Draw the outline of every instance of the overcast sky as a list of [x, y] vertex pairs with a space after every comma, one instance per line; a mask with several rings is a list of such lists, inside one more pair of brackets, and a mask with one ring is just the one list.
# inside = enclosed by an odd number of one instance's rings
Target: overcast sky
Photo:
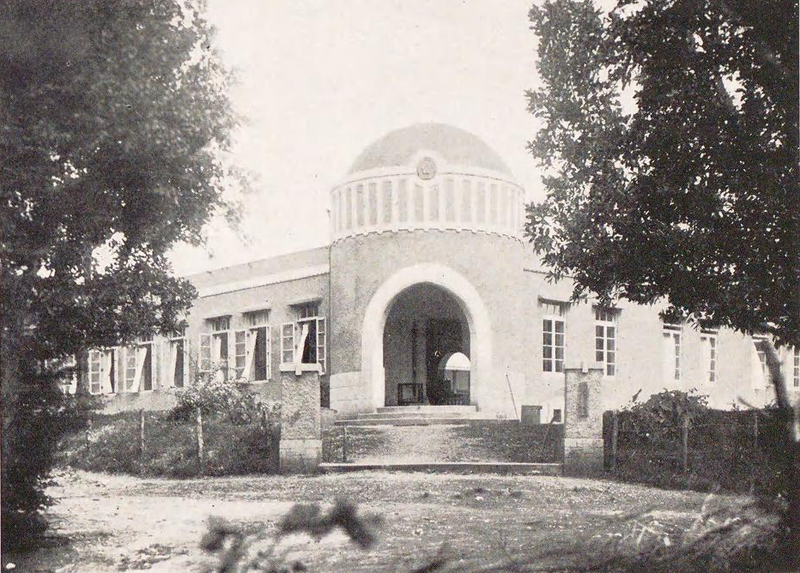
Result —
[[539, 182], [534, 161], [524, 147], [535, 131], [535, 119], [527, 113], [524, 91], [535, 85], [535, 38], [526, 19], [531, 0], [337, 0], [311, 2], [302, 0], [209, 0], [210, 19], [218, 28], [217, 44], [226, 62], [236, 70], [240, 82], [231, 95], [236, 110], [245, 120], [237, 132], [233, 159], [256, 175], [253, 193], [245, 198], [244, 239], [217, 222], [210, 227], [208, 249], [178, 247], [171, 256], [177, 273], [187, 274], [327, 244], [328, 240], [328, 191], [344, 177], [350, 165], [364, 147], [390, 130], [425, 121], [450, 123], [480, 136], [504, 158], [520, 184], [526, 188], [529, 198], [539, 197]]

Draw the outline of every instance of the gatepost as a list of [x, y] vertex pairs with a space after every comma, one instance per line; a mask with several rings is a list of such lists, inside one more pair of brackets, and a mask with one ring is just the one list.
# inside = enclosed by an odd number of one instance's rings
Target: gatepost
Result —
[[602, 432], [603, 409], [601, 395], [601, 384], [603, 376], [603, 370], [599, 368], [565, 368], [564, 461], [564, 474], [569, 475], [588, 475], [602, 473], [604, 465], [604, 446]]
[[307, 363], [280, 365], [281, 423], [281, 434], [279, 446], [279, 465], [281, 473], [312, 473], [317, 470], [321, 456], [320, 407], [320, 365]]

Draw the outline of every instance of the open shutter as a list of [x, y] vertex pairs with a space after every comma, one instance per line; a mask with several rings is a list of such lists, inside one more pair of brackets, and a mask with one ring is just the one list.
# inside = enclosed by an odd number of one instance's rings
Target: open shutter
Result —
[[167, 364], [167, 373], [165, 379], [168, 386], [173, 387], [175, 386], [175, 373], [177, 364], [178, 346], [175, 342], [169, 341], [166, 344], [168, 360], [164, 360]]
[[105, 394], [109, 394], [112, 392], [111, 377], [113, 354], [111, 351], [106, 350], [101, 352], [101, 393]]
[[200, 349], [199, 372], [210, 372], [211, 368], [212, 354], [212, 336], [209, 334], [200, 334]]
[[316, 335], [317, 357], [317, 361], [321, 368], [323, 373], [325, 372], [326, 360], [326, 342], [327, 338], [326, 325], [326, 318], [319, 318], [317, 321]]
[[281, 327], [281, 364], [290, 364], [294, 363], [294, 323], [289, 322], [287, 323], [283, 323]]
[[265, 326], [265, 333], [266, 339], [265, 343], [266, 361], [265, 360], [266, 368], [266, 378], [267, 380], [271, 379], [271, 357], [272, 353], [271, 344], [272, 337], [271, 332], [271, 326]]
[[751, 381], [753, 389], [763, 389], [765, 385], [765, 378], [760, 359], [754, 341], [751, 345], [750, 357], [751, 371]]
[[151, 346], [152, 357], [151, 358], [152, 362], [151, 366], [152, 372], [152, 388], [155, 390], [162, 386], [163, 375], [162, 372], [163, 368], [162, 359], [162, 341], [154, 341]]
[[136, 357], [136, 374], [134, 380], [133, 387], [129, 390], [132, 392], [139, 392], [141, 387], [144, 363], [147, 351], [145, 347], [135, 347]]
[[245, 366], [243, 374], [243, 377], [250, 381], [254, 380], [254, 375], [253, 373], [255, 360], [255, 348], [257, 340], [257, 330], [248, 330], [246, 333], [246, 355]]

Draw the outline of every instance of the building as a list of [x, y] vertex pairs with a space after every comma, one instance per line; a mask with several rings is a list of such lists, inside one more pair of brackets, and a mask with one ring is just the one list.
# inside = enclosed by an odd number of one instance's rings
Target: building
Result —
[[[175, 390], [204, 375], [251, 384], [267, 399], [276, 399], [278, 366], [299, 359], [322, 366], [323, 402], [343, 416], [387, 406], [417, 404], [474, 406], [478, 416], [519, 418], [521, 405], [541, 406], [543, 419], [559, 421], [563, 411], [565, 366], [603, 368], [603, 400], [607, 409], [624, 405], [638, 392], [641, 400], [663, 389], [693, 389], [710, 397], [711, 406], [726, 408], [741, 400], [760, 407], [773, 399], [764, 364], [752, 338], [725, 330], [697, 330], [688, 325], [662, 323], [658, 306], [640, 306], [622, 301], [614, 308], [600, 308], [592, 300], [570, 304], [571, 283], [552, 284], [522, 236], [525, 194], [501, 158], [487, 144], [468, 132], [443, 124], [421, 124], [391, 132], [368, 146], [356, 159], [342, 183], [330, 191], [331, 245], [190, 276], [200, 295], [187, 318], [185, 330], [171, 337], [143, 340], [128, 348], [90, 350], [84, 375], [91, 393], [107, 395], [106, 410], [169, 407]], [[790, 390], [800, 394], [800, 354], [797, 349], [781, 351]]]

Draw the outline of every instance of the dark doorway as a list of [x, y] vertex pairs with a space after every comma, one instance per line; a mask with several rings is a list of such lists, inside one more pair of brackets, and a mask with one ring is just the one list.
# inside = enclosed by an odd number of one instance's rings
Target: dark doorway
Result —
[[442, 405], [453, 404], [454, 392], [449, 381], [445, 380], [439, 369], [440, 361], [448, 354], [458, 352], [466, 353], [468, 349], [463, 348], [462, 341], [461, 323], [457, 320], [443, 319], [429, 319], [426, 326], [426, 362], [427, 384], [427, 395], [429, 403], [433, 405]]

